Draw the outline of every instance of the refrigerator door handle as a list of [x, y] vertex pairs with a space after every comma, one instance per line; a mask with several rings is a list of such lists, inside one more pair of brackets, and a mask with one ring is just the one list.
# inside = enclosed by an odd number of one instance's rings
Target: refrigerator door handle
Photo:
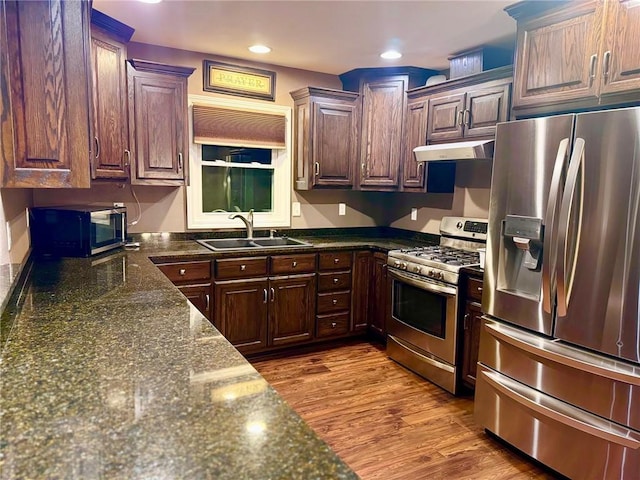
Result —
[[585, 143], [584, 139], [576, 137], [568, 169], [566, 182], [560, 209], [559, 232], [558, 240], [559, 258], [557, 269], [558, 316], [562, 317], [566, 316], [569, 304], [574, 276], [582, 226], [583, 201], [582, 196], [585, 190], [581, 186], [577, 221], [576, 238], [572, 239], [575, 244], [573, 250], [573, 258], [568, 266], [569, 225], [575, 192], [579, 177], [584, 181], [580, 168], [584, 162]]
[[552, 314], [552, 297], [555, 296], [555, 277], [557, 257], [557, 242], [555, 238], [556, 234], [557, 215], [562, 175], [569, 144], [569, 138], [563, 138], [559, 144], [551, 181], [548, 201], [545, 218], [545, 229], [543, 249], [542, 276], [542, 290], [543, 308], [546, 313]]
[[515, 386], [515, 381], [507, 378], [502, 379], [500, 374], [482, 369], [479, 376], [495, 390], [508, 397], [515, 402], [545, 418], [550, 419], [603, 440], [617, 444], [630, 449], [640, 449], [638, 435], [631, 430], [606, 421], [602, 421], [594, 415], [585, 415], [575, 407], [563, 408], [562, 402], [556, 400], [559, 408], [554, 410], [555, 405], [546, 405], [518, 391], [521, 389]]

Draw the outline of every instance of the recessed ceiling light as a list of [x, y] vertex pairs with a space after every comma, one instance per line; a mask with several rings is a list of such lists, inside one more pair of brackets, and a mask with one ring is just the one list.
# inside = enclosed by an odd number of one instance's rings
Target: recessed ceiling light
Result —
[[251, 51], [251, 52], [261, 54], [269, 53], [271, 50], [271, 48], [267, 46], [257, 44], [259, 45], [253, 45], [247, 48]]
[[384, 59], [397, 59], [402, 57], [402, 55], [400, 52], [393, 50], [389, 50], [380, 54], [380, 57]]

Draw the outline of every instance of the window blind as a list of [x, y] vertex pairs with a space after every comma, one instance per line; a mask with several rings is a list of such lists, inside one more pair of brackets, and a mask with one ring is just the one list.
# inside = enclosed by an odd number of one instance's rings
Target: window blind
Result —
[[193, 130], [195, 143], [247, 147], [277, 149], [285, 148], [286, 118], [282, 115], [254, 112], [193, 104]]

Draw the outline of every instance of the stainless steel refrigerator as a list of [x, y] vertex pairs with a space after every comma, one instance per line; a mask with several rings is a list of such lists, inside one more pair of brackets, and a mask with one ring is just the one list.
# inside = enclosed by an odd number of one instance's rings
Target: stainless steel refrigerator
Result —
[[483, 316], [475, 401], [475, 418], [483, 427], [539, 461], [572, 479], [640, 479], [640, 319], [638, 306], [640, 293], [640, 107], [507, 122], [497, 126], [490, 204], [483, 301]]

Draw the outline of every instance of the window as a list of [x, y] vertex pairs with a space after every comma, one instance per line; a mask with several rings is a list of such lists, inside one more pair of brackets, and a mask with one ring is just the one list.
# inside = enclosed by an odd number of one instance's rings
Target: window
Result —
[[189, 118], [191, 145], [189, 159], [190, 184], [187, 188], [187, 228], [235, 228], [243, 226], [238, 220], [229, 220], [229, 213], [254, 211], [254, 224], [255, 228], [290, 227], [291, 163], [291, 108], [241, 100], [189, 95]]

